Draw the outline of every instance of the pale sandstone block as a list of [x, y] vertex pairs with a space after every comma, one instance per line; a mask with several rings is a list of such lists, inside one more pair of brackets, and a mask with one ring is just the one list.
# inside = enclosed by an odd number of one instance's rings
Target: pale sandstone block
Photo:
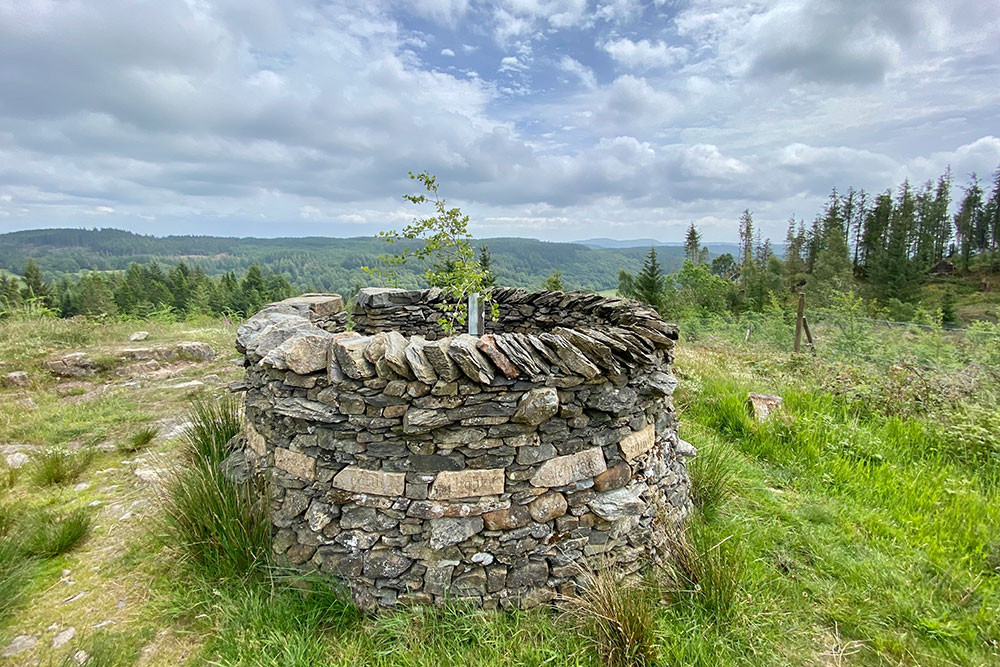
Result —
[[504, 490], [505, 471], [501, 469], [473, 469], [475, 470], [447, 471], [438, 473], [432, 486], [428, 497], [433, 500], [440, 499], [473, 497], [502, 494]]
[[316, 459], [306, 455], [283, 448], [276, 448], [274, 454], [274, 462], [275, 466], [302, 479], [310, 481], [314, 481], [316, 477]]
[[604, 472], [607, 468], [602, 449], [596, 447], [574, 454], [552, 458], [540, 466], [530, 481], [533, 486], [540, 487], [557, 487], [564, 486], [579, 480], [593, 477]]
[[619, 446], [626, 461], [631, 461], [644, 454], [655, 446], [655, 425], [651, 424], [641, 430], [632, 433], [621, 440]]
[[356, 493], [389, 496], [403, 496], [405, 487], [405, 473], [395, 473], [364, 469], [357, 466], [348, 466], [342, 470], [333, 478], [332, 483], [334, 487]]

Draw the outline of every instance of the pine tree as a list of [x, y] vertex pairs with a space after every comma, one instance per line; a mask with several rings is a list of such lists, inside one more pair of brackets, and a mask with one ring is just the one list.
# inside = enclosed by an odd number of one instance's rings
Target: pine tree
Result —
[[753, 226], [752, 215], [749, 209], [745, 209], [741, 216], [739, 223], [740, 255], [738, 259], [741, 267], [745, 266], [752, 260], [753, 254], [754, 228]]
[[26, 264], [23, 275], [23, 279], [25, 286], [22, 291], [23, 300], [38, 299], [47, 306], [51, 305], [50, 292], [49, 286], [43, 279], [42, 274], [40, 269], [33, 259], [29, 258]]
[[656, 255], [655, 247], [651, 247], [650, 251], [647, 255], [640, 273], [634, 277], [624, 270], [620, 271], [618, 292], [623, 296], [641, 301], [650, 305], [659, 310], [663, 306], [666, 281]]
[[496, 285], [496, 277], [492, 270], [492, 258], [487, 244], [480, 247], [478, 260], [480, 268], [483, 274], [482, 280], [484, 287], [492, 287]]
[[685, 239], [685, 259], [695, 265], [699, 264], [701, 252], [701, 235], [697, 230], [693, 222], [691, 222], [687, 231]]
[[980, 219], [983, 215], [982, 189], [975, 174], [973, 173], [959, 209], [954, 218], [955, 231], [960, 250], [963, 270], [968, 270], [971, 255], [977, 244], [976, 238], [977, 230], [981, 227]]
[[561, 272], [557, 269], [552, 272], [545, 280], [543, 284], [543, 289], [550, 291], [563, 291], [564, 287], [561, 278]]

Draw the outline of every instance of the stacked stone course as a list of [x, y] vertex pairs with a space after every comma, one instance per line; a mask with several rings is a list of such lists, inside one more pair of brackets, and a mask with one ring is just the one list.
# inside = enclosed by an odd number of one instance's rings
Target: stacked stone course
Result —
[[670, 373], [677, 330], [639, 303], [589, 294], [500, 289], [494, 295], [501, 315], [480, 338], [464, 334], [445, 337], [438, 324], [444, 300], [440, 290], [365, 289], [353, 301], [354, 331], [344, 331], [347, 317], [338, 295], [308, 295], [269, 305], [239, 328], [237, 342], [246, 364], [246, 456], [268, 475], [274, 553], [297, 567], [314, 568], [346, 581], [362, 607], [463, 598], [486, 608], [536, 606], [572, 589], [583, 568], [613, 566], [628, 574], [638, 569], [664, 527], [681, 522], [690, 510], [685, 460], [695, 451], [678, 439], [672, 401], [676, 381]]

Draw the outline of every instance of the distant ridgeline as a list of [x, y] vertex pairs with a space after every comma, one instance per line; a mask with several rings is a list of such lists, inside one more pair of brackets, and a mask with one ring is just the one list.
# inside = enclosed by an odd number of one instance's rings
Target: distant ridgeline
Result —
[[[28, 257], [35, 258], [47, 282], [88, 271], [123, 271], [133, 262], [142, 265], [158, 262], [165, 272], [182, 261], [212, 277], [243, 273], [256, 262], [266, 274], [275, 272], [300, 291], [328, 291], [350, 294], [371, 281], [360, 268], [376, 264], [379, 255], [389, 250], [384, 242], [371, 237], [343, 238], [312, 237], [271, 239], [188, 236], [150, 237], [119, 230], [49, 229], [16, 232], [0, 235], [0, 269], [22, 274]], [[553, 271], [560, 271], [566, 288], [600, 291], [617, 287], [619, 270], [638, 271], [649, 247], [603, 248], [571, 243], [551, 243], [527, 239], [499, 238], [475, 242], [488, 247], [492, 270], [501, 285], [537, 289]], [[659, 246], [657, 252], [665, 271], [677, 270], [683, 264], [684, 248], [679, 246]], [[414, 288], [423, 286], [419, 278], [425, 267], [415, 263], [400, 268], [401, 287]]]

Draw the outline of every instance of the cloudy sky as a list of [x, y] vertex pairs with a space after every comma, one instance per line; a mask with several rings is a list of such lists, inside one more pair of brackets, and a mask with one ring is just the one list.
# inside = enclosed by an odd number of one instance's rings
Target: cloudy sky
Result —
[[416, 0], [349, 2], [238, 0], [21, 0], [0, 2], [0, 231], [59, 226], [116, 227], [152, 234], [293, 235], [355, 236], [405, 224], [415, 211], [400, 198], [410, 187], [407, 170], [437, 173], [445, 196], [471, 214], [476, 236], [525, 236], [557, 241], [594, 237], [679, 239], [694, 220], [707, 240], [735, 240], [738, 213], [748, 206], [769, 236], [782, 237], [788, 216], [812, 218], [833, 186], [884, 189], [907, 178], [920, 183], [950, 167], [961, 182], [973, 171], [989, 179], [1000, 161], [1000, 7], [998, 0], [754, 0], [662, 0], [648, 4], [630, 0]]

